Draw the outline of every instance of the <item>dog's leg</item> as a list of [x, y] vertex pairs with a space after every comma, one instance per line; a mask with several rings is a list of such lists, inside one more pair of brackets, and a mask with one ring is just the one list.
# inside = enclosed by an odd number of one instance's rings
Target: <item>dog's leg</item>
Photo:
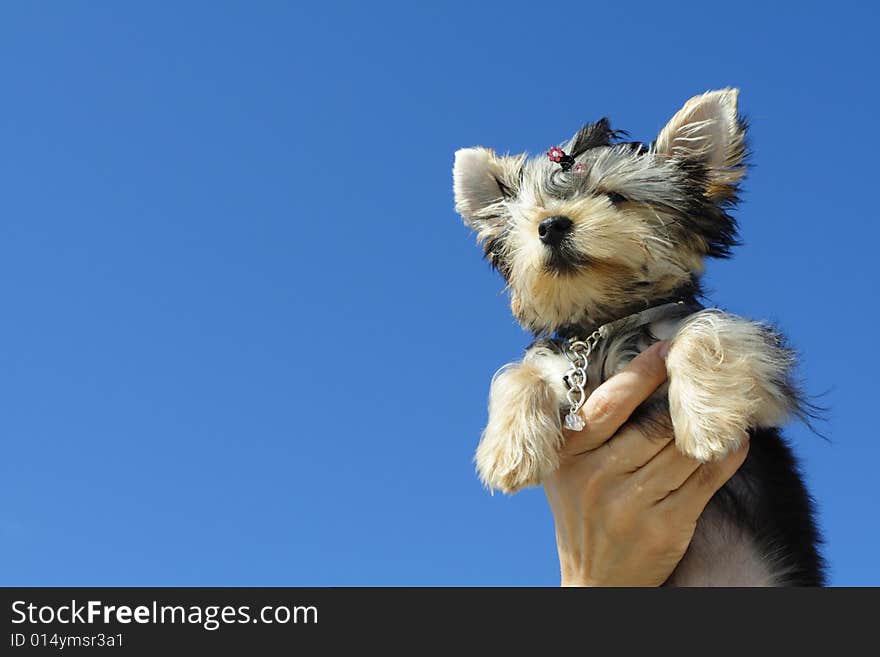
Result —
[[489, 421], [482, 435], [475, 459], [480, 478], [489, 488], [511, 493], [528, 486], [539, 485], [542, 479], [556, 469], [559, 463], [558, 453], [563, 441], [560, 409], [565, 396], [563, 379], [569, 364], [564, 356], [555, 352], [545, 344], [538, 343], [527, 351], [523, 361], [506, 365], [493, 377], [489, 399]]
[[739, 446], [745, 440], [749, 428], [780, 426], [791, 413], [798, 410], [798, 395], [790, 377], [794, 361], [792, 352], [785, 347], [781, 337], [767, 326], [716, 310], [704, 310], [686, 319], [673, 338], [667, 357], [670, 412], [678, 446], [682, 452], [702, 461], [718, 459]]

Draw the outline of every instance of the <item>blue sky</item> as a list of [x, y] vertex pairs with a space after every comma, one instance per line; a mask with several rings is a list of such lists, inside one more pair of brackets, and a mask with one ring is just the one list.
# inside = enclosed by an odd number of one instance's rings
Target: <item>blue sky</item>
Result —
[[0, 292], [0, 474], [0, 585], [555, 585], [558, 577], [551, 515], [541, 490], [491, 498], [479, 485], [470, 462], [483, 423], [489, 378], [530, 341], [511, 318], [501, 286], [452, 208], [451, 156], [458, 147], [481, 144], [502, 150], [538, 152], [602, 115], [648, 142], [685, 99], [708, 89], [738, 85], [755, 155], [739, 217], [745, 243], [732, 261], [710, 263], [710, 301], [743, 315], [777, 321], [803, 355], [802, 377], [830, 410], [828, 444], [797, 424], [788, 429], [817, 500], [834, 585], [880, 584], [877, 467], [877, 243], [877, 8], [864, 2], [806, 3], [504, 3], [477, 3], [160, 3], [5, 3], [0, 10]]

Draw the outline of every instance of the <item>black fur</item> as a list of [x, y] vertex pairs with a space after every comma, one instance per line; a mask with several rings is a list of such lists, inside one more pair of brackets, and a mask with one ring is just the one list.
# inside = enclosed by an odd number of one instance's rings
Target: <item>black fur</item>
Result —
[[618, 138], [627, 134], [622, 131], [616, 131], [612, 129], [608, 118], [603, 118], [596, 122], [585, 125], [578, 132], [572, 140], [571, 152], [569, 154], [572, 158], [577, 158], [588, 150], [599, 147], [611, 145]]
[[495, 269], [508, 281], [510, 274], [510, 266], [503, 254], [503, 248], [506, 237], [506, 229], [496, 236], [486, 241], [483, 247], [485, 257], [491, 266]]
[[732, 248], [739, 245], [737, 222], [729, 212], [740, 202], [736, 195], [722, 199], [707, 196], [704, 191], [708, 186], [709, 173], [702, 163], [695, 161], [682, 161], [678, 166], [683, 172], [690, 188], [686, 196], [689, 200], [688, 206], [685, 212], [677, 214], [680, 223], [685, 229], [685, 235], [701, 237], [706, 243], [705, 255], [722, 259], [730, 257]]
[[771, 555], [787, 572], [783, 584], [791, 586], [823, 586], [826, 582], [826, 566], [818, 548], [823, 542], [815, 520], [815, 505], [807, 490], [797, 461], [787, 442], [778, 429], [757, 429], [751, 431], [749, 453], [745, 462], [737, 472], [713, 498], [711, 502], [736, 519], [737, 525], [746, 527], [757, 546], [764, 554]]

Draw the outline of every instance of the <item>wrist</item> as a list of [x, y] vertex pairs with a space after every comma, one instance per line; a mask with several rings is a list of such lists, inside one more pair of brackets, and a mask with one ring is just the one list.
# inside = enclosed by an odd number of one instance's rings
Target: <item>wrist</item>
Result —
[[588, 575], [588, 570], [583, 563], [577, 560], [570, 560], [565, 558], [560, 553], [560, 587], [590, 587], [599, 585]]
[[587, 578], [580, 578], [576, 577], [572, 578], [563, 576], [561, 579], [560, 586], [564, 588], [566, 587], [579, 588], [596, 586], [590, 582], [589, 582]]

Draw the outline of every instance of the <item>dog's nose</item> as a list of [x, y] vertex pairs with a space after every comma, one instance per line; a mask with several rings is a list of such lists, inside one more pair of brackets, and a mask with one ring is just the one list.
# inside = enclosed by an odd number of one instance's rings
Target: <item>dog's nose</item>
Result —
[[543, 220], [538, 227], [538, 232], [540, 240], [545, 244], [549, 246], [558, 246], [570, 231], [573, 224], [572, 220], [564, 216], [552, 216]]

